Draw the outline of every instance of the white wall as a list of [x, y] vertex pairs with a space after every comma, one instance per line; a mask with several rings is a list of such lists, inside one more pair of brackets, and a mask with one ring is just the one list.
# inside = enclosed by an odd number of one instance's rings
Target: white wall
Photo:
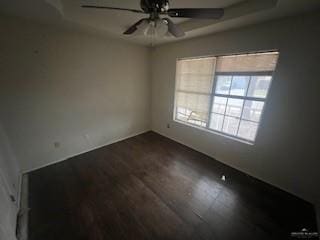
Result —
[[[74, 31], [57, 29], [55, 27], [35, 24], [24, 20], [1, 18], [0, 25], [0, 73], [1, 77], [0, 98], [1, 119], [23, 171], [43, 166], [79, 153], [137, 133], [149, 130], [150, 126], [150, 52], [148, 48], [127, 43], [117, 40], [97, 37]], [[59, 142], [59, 147], [54, 147], [54, 142]]]
[[[152, 129], [162, 134], [209, 155], [218, 160], [315, 203], [320, 200], [320, 172], [319, 154], [312, 155], [312, 144], [319, 146], [318, 134], [316, 134], [316, 128], [319, 123], [319, 82], [320, 36], [319, 29], [320, 15], [314, 13], [307, 16], [294, 17], [235, 30], [156, 47], [153, 51], [152, 80]], [[280, 57], [259, 131], [254, 146], [249, 145], [227, 138], [184, 125], [173, 121], [174, 88], [175, 80], [175, 63], [177, 58], [232, 53], [257, 51], [279, 49]], [[166, 128], [167, 123], [171, 124], [171, 128]]]
[[[0, 122], [0, 239], [4, 239], [11, 240], [15, 239], [15, 234], [16, 218], [18, 210], [18, 199], [19, 177], [19, 168], [12, 150], [8, 139], [4, 130]], [[15, 202], [11, 201], [10, 194], [15, 198]]]

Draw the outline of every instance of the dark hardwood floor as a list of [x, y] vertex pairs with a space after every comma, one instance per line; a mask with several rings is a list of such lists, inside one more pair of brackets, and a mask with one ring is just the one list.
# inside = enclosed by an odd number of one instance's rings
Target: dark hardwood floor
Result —
[[[229, 167], [207, 156], [153, 132], [149, 132], [75, 157], [66, 161], [29, 173], [29, 240], [66, 240], [81, 239], [96, 240], [119, 239], [201, 239], [205, 240], [252, 239], [290, 239], [290, 232], [305, 228], [316, 230], [316, 219], [312, 205], [300, 199]], [[222, 175], [226, 175], [226, 181], [221, 180]]]

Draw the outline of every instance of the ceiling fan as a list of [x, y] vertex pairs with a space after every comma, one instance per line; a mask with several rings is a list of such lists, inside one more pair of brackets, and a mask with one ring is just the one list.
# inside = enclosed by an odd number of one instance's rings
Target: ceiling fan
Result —
[[[105, 9], [112, 10], [116, 10], [129, 11], [135, 13], [149, 14], [148, 18], [143, 18], [134, 24], [126, 30], [123, 34], [128, 35], [139, 32], [145, 35], [150, 35], [163, 36], [168, 33], [178, 38], [184, 36], [185, 32], [180, 29], [169, 17], [176, 18], [185, 18], [208, 19], [218, 19], [222, 17], [224, 13], [224, 8], [169, 8], [169, 0], [141, 0], [140, 3], [141, 10], [113, 7], [104, 6], [88, 5], [82, 5], [83, 8]], [[166, 17], [161, 17], [164, 15]]]

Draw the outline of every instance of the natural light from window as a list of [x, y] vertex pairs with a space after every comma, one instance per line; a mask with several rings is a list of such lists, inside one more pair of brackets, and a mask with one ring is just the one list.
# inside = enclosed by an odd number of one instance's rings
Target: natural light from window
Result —
[[177, 61], [176, 72], [176, 80], [175, 101], [174, 120], [192, 125], [228, 136], [250, 142], [254, 142], [256, 137], [259, 125], [277, 61], [279, 52], [266, 52], [264, 53], [244, 54], [213, 57], [207, 57], [187, 59], [181, 59]]

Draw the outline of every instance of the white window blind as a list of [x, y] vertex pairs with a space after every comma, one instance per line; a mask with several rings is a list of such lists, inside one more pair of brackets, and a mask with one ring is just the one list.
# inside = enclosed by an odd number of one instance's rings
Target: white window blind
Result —
[[278, 57], [278, 52], [261, 53], [212, 57], [193, 59], [186, 59], [178, 60], [176, 68], [175, 120], [193, 125], [230, 136], [248, 141], [252, 143], [255, 139], [265, 103]]
[[274, 71], [277, 61], [277, 57], [278, 53], [272, 52], [267, 53], [251, 54], [236, 55], [224, 56], [218, 57], [217, 65], [216, 70], [218, 72], [255, 72]]
[[209, 114], [209, 107], [213, 81], [212, 77], [214, 73], [215, 63], [215, 58], [202, 58], [198, 59], [182, 60], [177, 62], [176, 81], [176, 118], [179, 120], [201, 126], [205, 126], [208, 120]]

